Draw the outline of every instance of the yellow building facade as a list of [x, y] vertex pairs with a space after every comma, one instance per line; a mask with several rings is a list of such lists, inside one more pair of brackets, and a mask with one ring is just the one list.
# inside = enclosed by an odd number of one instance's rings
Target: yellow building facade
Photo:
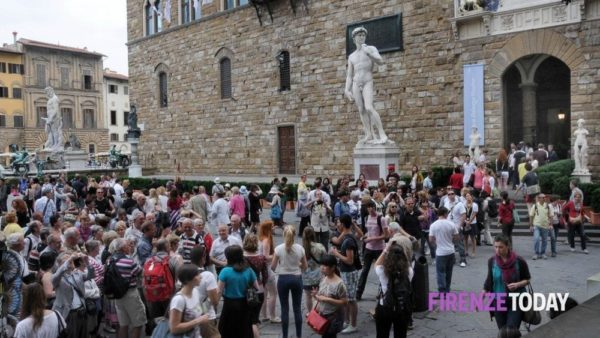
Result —
[[24, 108], [24, 89], [24, 55], [15, 47], [12, 46], [8, 47], [0, 47], [0, 152], [4, 152], [8, 151], [8, 146], [13, 143], [18, 144], [23, 134], [25, 109]]

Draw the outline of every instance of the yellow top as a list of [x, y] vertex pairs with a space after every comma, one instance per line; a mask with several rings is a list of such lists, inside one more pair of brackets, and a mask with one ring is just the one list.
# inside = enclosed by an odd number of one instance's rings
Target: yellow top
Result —
[[10, 234], [17, 233], [19, 232], [24, 233], [23, 229], [21, 228], [19, 224], [15, 223], [8, 223], [4, 229], [4, 232], [5, 236], [9, 236]]
[[532, 225], [543, 228], [550, 228], [550, 220], [551, 220], [549, 207], [547, 203], [541, 204], [536, 202], [529, 211], [529, 215], [532, 220]]
[[518, 169], [519, 181], [522, 181], [523, 179], [523, 178], [527, 172], [527, 170], [525, 168], [526, 163], [521, 163], [518, 165]]

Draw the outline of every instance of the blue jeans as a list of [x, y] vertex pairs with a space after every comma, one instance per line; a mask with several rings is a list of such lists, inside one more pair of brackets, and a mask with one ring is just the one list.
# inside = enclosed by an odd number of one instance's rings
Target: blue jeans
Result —
[[443, 256], [436, 256], [436, 271], [438, 287], [438, 291], [441, 293], [449, 292], [452, 278], [452, 274], [453, 266], [455, 262], [455, 257], [454, 253], [449, 255]]
[[302, 315], [301, 310], [302, 288], [303, 284], [301, 275], [288, 275], [284, 274], [279, 276], [277, 286], [278, 293], [281, 306], [282, 322], [282, 330], [283, 338], [288, 338], [289, 314], [289, 294], [291, 291], [296, 333], [297, 338], [302, 337]]
[[494, 315], [498, 328], [501, 329], [505, 326], [512, 328], [519, 329], [522, 319], [522, 311], [518, 309], [515, 311], [512, 310], [512, 303], [509, 298], [506, 305], [507, 311], [495, 311]]
[[462, 231], [459, 230], [459, 237], [458, 241], [454, 241], [454, 244], [455, 250], [459, 252], [459, 257], [460, 255], [461, 262], [466, 262], [466, 254], [464, 242], [464, 236], [462, 232]]
[[422, 231], [421, 244], [421, 255], [425, 255], [425, 245], [427, 244], [430, 250], [430, 252], [432, 259], [435, 259], [435, 255], [436, 245], [429, 240], [429, 231], [425, 232], [426, 231]]
[[534, 246], [535, 254], [538, 255], [544, 255], [546, 251], [547, 245], [547, 240], [549, 233], [550, 230], [536, 226], [534, 228]]
[[558, 229], [558, 226], [556, 226], [556, 228], [553, 227], [548, 230], [549, 236], [550, 234], [551, 252], [552, 254], [556, 254], [557, 253], [556, 249], [557, 233], [556, 229]]

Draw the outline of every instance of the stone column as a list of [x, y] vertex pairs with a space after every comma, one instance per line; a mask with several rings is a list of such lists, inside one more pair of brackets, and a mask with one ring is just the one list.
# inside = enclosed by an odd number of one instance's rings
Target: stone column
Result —
[[536, 138], [535, 132], [537, 121], [537, 103], [536, 105], [537, 95], [536, 91], [537, 89], [537, 84], [533, 82], [524, 82], [519, 85], [522, 91], [522, 97], [523, 135], [523, 141], [531, 143], [534, 147], [533, 143], [537, 137]]

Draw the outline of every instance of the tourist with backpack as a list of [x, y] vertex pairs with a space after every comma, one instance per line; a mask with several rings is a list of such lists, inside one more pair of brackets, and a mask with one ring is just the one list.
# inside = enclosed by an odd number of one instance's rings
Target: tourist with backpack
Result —
[[[340, 234], [338, 237], [341, 243], [339, 251], [333, 246], [329, 252], [339, 260], [339, 268], [341, 277], [346, 287], [347, 291], [346, 320], [348, 325], [341, 333], [353, 333], [357, 331], [357, 315], [358, 311], [357, 298], [357, 289], [359, 278], [359, 273], [362, 267], [360, 261], [358, 240], [352, 232], [353, 221], [349, 215], [342, 215], [338, 221], [340, 225]], [[374, 204], [369, 207], [369, 211], [375, 211]]]
[[414, 273], [406, 254], [400, 245], [395, 244], [395, 241], [389, 241], [385, 248], [375, 263], [375, 271], [380, 282], [379, 295], [375, 312], [376, 334], [376, 338], [388, 338], [392, 325], [394, 330], [394, 338], [405, 337], [412, 314], [412, 291], [411, 280]]
[[119, 324], [119, 337], [126, 337], [139, 338], [141, 335], [141, 330], [147, 321], [144, 304], [136, 287], [140, 276], [143, 270], [135, 261], [131, 256], [132, 246], [130, 241], [122, 238], [117, 238], [111, 244], [113, 254], [109, 261], [105, 274], [104, 284], [105, 288], [104, 293], [110, 298], [115, 299], [115, 302]]
[[190, 338], [196, 338], [200, 337], [200, 326], [209, 322], [209, 316], [203, 308], [201, 302], [199, 292], [197, 288], [201, 282], [201, 276], [199, 268], [192, 264], [184, 264], [178, 269], [177, 276], [182, 285], [181, 290], [173, 298], [170, 303], [169, 317], [169, 329], [170, 333], [169, 337], [176, 335], [184, 335]]
[[143, 287], [148, 307], [150, 318], [152, 319], [163, 316], [169, 305], [169, 301], [175, 292], [175, 273], [177, 265], [176, 261], [169, 256], [168, 249], [169, 242], [165, 239], [160, 239], [156, 244], [156, 253], [147, 259], [144, 265], [143, 280]]

